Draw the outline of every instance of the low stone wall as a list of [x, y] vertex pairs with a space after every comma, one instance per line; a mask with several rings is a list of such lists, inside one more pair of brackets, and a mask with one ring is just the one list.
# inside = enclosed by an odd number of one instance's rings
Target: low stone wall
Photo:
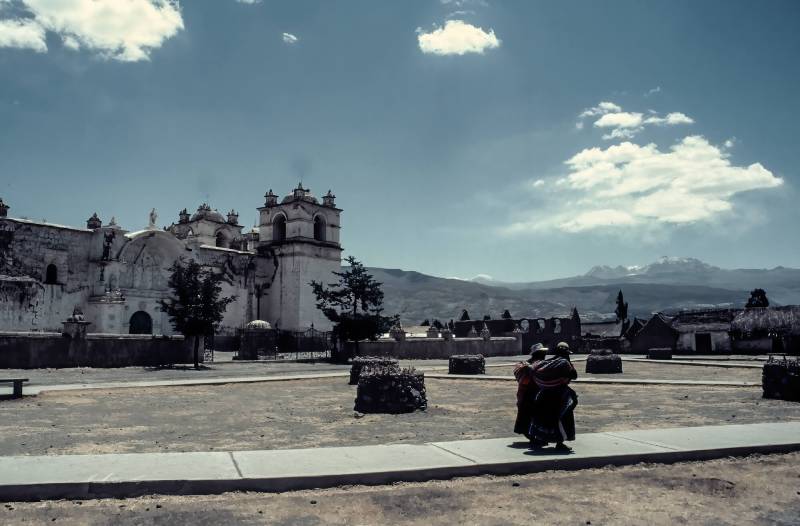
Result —
[[70, 338], [59, 333], [15, 332], [0, 332], [0, 369], [65, 368], [70, 367], [96, 367], [101, 368], [135, 366], [151, 366], [193, 363], [193, 348], [182, 336], [126, 335], [114, 334], [89, 334], [84, 338]]
[[[359, 355], [364, 356], [386, 356], [401, 359], [448, 359], [453, 355], [475, 355], [480, 354], [486, 357], [493, 356], [514, 356], [523, 354], [521, 338], [509, 337], [496, 337], [488, 341], [481, 338], [457, 338], [447, 341], [441, 338], [408, 338], [402, 341], [398, 341], [391, 339], [359, 342]], [[354, 344], [348, 342], [346, 345], [350, 351], [354, 348]]]
[[770, 356], [770, 360], [763, 365], [762, 372], [762, 380], [763, 398], [769, 398], [800, 402], [800, 361], [796, 360], [776, 360]]
[[585, 372], [589, 374], [617, 374], [623, 372], [622, 365], [622, 360], [619, 355], [608, 350], [598, 350], [589, 355], [587, 358]]
[[669, 348], [650, 348], [647, 352], [647, 359], [668, 360], [672, 359], [673, 354], [673, 350]]

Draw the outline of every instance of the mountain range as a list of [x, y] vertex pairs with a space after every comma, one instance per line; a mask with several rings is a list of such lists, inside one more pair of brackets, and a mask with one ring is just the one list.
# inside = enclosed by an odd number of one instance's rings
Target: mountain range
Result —
[[583, 275], [543, 281], [519, 282], [504, 282], [482, 275], [469, 280], [437, 277], [411, 271], [371, 267], [370, 271], [378, 282], [383, 282], [384, 308], [387, 314], [399, 314], [404, 324], [418, 324], [425, 319], [456, 320], [463, 309], [467, 309], [472, 319], [481, 319], [486, 313], [496, 319], [506, 308], [516, 317], [544, 317], [568, 315], [574, 305], [584, 319], [613, 319], [617, 291], [622, 290], [629, 307], [629, 316], [649, 317], [653, 312], [698, 308], [725, 307], [742, 307], [753, 288], [764, 288], [773, 305], [800, 304], [800, 269], [777, 267], [770, 269], [723, 269], [692, 258], [678, 258], [664, 257], [648, 265], [634, 266], [595, 266]]

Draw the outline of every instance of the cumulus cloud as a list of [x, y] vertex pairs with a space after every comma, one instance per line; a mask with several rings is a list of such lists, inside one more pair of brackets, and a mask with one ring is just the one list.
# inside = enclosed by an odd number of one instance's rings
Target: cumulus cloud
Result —
[[26, 14], [24, 18], [18, 15], [0, 20], [0, 46], [32, 49], [42, 52], [47, 50], [44, 34], [50, 32], [59, 35], [68, 49], [86, 49], [108, 59], [133, 62], [149, 59], [150, 52], [184, 28], [178, 0], [17, 0], [14, 5]]
[[586, 109], [578, 115], [579, 120], [576, 126], [579, 130], [583, 128], [583, 119], [597, 117], [593, 124], [594, 127], [609, 130], [601, 137], [605, 140], [620, 139], [631, 139], [649, 125], [662, 126], [671, 126], [683, 124], [693, 124], [694, 120], [682, 112], [672, 112], [662, 117], [656, 112], [651, 110], [650, 115], [646, 117], [643, 113], [623, 111], [622, 107], [612, 102], [604, 101], [593, 107]]
[[533, 216], [514, 223], [504, 230], [511, 234], [554, 228], [567, 232], [581, 232], [599, 229], [661, 225], [677, 225], [712, 220], [733, 210], [732, 197], [741, 193], [782, 186], [783, 180], [757, 162], [744, 167], [732, 164], [725, 149], [715, 146], [702, 136], [686, 136], [666, 151], [661, 151], [655, 144], [639, 145], [627, 141], [604, 148], [595, 147], [585, 149], [564, 162], [569, 172], [550, 187], [554, 193], [554, 208], [536, 211]]
[[444, 26], [435, 28], [429, 32], [425, 32], [421, 28], [417, 28], [419, 49], [424, 53], [439, 55], [463, 55], [469, 53], [483, 54], [488, 49], [494, 49], [500, 46], [501, 42], [496, 36], [493, 29], [486, 31], [461, 20], [453, 19], [445, 22]]
[[45, 31], [41, 26], [32, 20], [28, 19], [22, 19], [18, 20], [0, 20], [0, 47], [5, 47], [25, 49], [29, 49], [39, 52], [47, 52], [47, 46], [45, 40]]
[[289, 44], [294, 44], [298, 42], [298, 37], [290, 33], [288, 33], [284, 32], [283, 34], [282, 32], [282, 39], [284, 43]]

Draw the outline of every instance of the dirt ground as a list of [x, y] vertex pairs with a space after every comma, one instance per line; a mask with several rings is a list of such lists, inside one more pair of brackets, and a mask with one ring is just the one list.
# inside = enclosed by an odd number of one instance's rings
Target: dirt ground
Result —
[[222, 524], [248, 525], [253, 524], [304, 525], [336, 524], [347, 525], [407, 524], [430, 525], [471, 524], [489, 525], [516, 524], [528, 526], [535, 524], [594, 525], [614, 524], [659, 525], [685, 524], [742, 525], [796, 525], [800, 516], [800, 453], [666, 465], [641, 464], [634, 466], [501, 477], [480, 477], [372, 487], [358, 486], [277, 494], [230, 493], [217, 496], [149, 497], [122, 500], [62, 501], [31, 503], [10, 503], [0, 506], [0, 523], [11, 525], [57, 523], [99, 525], [105, 524], [126, 525], [189, 524], [200, 526]]
[[[621, 378], [657, 380], [700, 380], [761, 382], [761, 368], [743, 368], [707, 367], [692, 365], [675, 365], [656, 363], [633, 362], [623, 360], [623, 374], [589, 374], [585, 373], [586, 362], [576, 362], [575, 366], [580, 378]], [[506, 375], [511, 376], [513, 372], [513, 367], [486, 367], [486, 375]]]
[[[357, 415], [352, 411], [356, 387], [348, 386], [345, 378], [329, 379], [208, 386], [144, 388], [50, 392], [34, 397], [0, 402], [0, 455], [23, 455], [275, 449], [392, 443], [418, 443], [432, 441], [502, 437], [511, 436], [515, 410], [515, 382], [427, 379], [429, 410], [405, 415]], [[576, 414], [578, 432], [739, 423], [772, 422], [800, 419], [800, 404], [762, 399], [760, 388], [711, 388], [700, 386], [627, 386], [575, 384], [580, 399]]]

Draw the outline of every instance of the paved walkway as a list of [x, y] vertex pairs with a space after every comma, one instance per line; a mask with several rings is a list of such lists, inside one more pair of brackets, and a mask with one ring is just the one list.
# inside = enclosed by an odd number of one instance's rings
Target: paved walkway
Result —
[[527, 449], [527, 443], [514, 438], [429, 443], [417, 445], [402, 444], [314, 449], [218, 452], [0, 457], [0, 500], [32, 500], [62, 498], [130, 497], [145, 494], [208, 494], [242, 490], [273, 492], [354, 484], [386, 484], [401, 481], [417, 481], [489, 474], [529, 473], [557, 469], [573, 470], [612, 465], [625, 465], [643, 462], [671, 462], [707, 459], [756, 453], [770, 453], [800, 450], [800, 422], [793, 422], [609, 432], [580, 435], [573, 445], [575, 452], [569, 455], [557, 454], [550, 448], [538, 453]]

